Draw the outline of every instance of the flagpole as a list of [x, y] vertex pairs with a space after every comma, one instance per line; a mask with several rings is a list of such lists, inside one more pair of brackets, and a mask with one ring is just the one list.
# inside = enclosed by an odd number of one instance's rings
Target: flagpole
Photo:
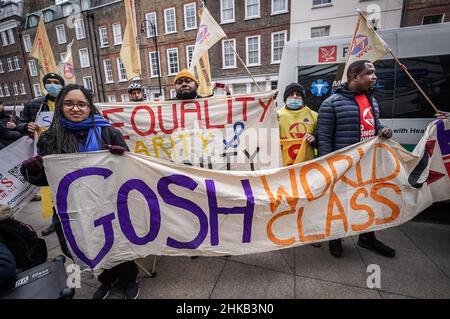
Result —
[[[407, 75], [422, 95], [432, 107], [437, 114], [439, 111], [435, 105], [428, 96], [423, 90], [408, 70], [406, 66], [400, 62], [400, 61], [394, 54], [390, 48], [388, 48], [389, 52], [400, 67]], [[372, 30], [372, 31], [376, 33], [372, 26], [366, 18], [359, 9], [356, 9], [357, 11], [367, 24]]]
[[227, 37], [225, 39], [227, 43], [232, 49], [234, 53], [235, 53], [239, 60], [242, 64], [252, 79], [255, 85], [261, 93], [263, 93], [262, 89], [260, 87], [257, 83], [255, 79], [249, 70], [244, 62], [236, 51], [234, 47], [231, 43]]

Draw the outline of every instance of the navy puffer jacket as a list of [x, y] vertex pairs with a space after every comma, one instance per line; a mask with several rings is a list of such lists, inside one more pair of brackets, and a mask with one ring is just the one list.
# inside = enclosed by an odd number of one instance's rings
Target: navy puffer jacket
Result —
[[[322, 156], [343, 148], [357, 143], [361, 140], [360, 117], [359, 107], [355, 99], [357, 93], [348, 89], [346, 82], [338, 88], [335, 94], [326, 99], [321, 105], [319, 109], [317, 130], [318, 134], [318, 155]], [[372, 93], [368, 93], [369, 102], [371, 102], [375, 117], [376, 134], [383, 127], [379, 119], [379, 107], [377, 102]]]

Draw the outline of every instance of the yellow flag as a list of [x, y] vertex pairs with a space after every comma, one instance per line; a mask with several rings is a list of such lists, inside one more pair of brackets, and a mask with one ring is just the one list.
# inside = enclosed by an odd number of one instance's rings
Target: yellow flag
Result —
[[137, 30], [135, 10], [135, 4], [134, 0], [125, 0], [126, 18], [126, 26], [120, 53], [120, 58], [126, 70], [127, 78], [129, 80], [140, 76], [141, 72], [141, 64], [137, 40]]
[[29, 56], [38, 60], [40, 77], [41, 91], [45, 91], [42, 85], [42, 80], [45, 74], [53, 72], [57, 70], [55, 61], [49, 40], [46, 32], [44, 20], [43, 16], [41, 16], [38, 26], [34, 42], [30, 52]]
[[211, 80], [211, 73], [209, 59], [209, 55], [207, 51], [199, 60], [195, 68], [194, 73], [198, 81], [199, 86], [197, 91], [199, 95], [205, 97], [213, 95], [213, 88]]
[[197, 35], [195, 46], [190, 67], [190, 71], [193, 72], [194, 71], [194, 67], [198, 65], [199, 61], [210, 48], [216, 43], [226, 36], [225, 32], [221, 28], [210, 14], [206, 7], [199, 10], [199, 15], [201, 20], [199, 28]]
[[360, 14], [355, 30], [350, 48], [349, 53], [342, 80], [342, 82], [347, 82], [347, 68], [354, 62], [360, 60], [367, 60], [373, 62], [378, 60], [391, 51], [385, 42], [377, 33], [362, 14]]

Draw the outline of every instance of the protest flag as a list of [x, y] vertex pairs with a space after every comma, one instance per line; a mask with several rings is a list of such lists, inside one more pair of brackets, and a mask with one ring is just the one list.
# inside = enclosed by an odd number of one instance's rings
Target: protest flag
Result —
[[141, 64], [137, 40], [137, 30], [135, 8], [135, 4], [134, 0], [125, 0], [126, 20], [126, 26], [122, 44], [120, 52], [120, 58], [125, 68], [128, 80], [132, 80], [133, 78], [140, 77], [141, 73]]
[[74, 40], [72, 40], [72, 42], [67, 45], [66, 55], [65, 55], [64, 59], [57, 67], [57, 73], [64, 78], [64, 80], [66, 84], [70, 84], [70, 83], [74, 84], [76, 83], [75, 70], [73, 60], [72, 51], [72, 47]]

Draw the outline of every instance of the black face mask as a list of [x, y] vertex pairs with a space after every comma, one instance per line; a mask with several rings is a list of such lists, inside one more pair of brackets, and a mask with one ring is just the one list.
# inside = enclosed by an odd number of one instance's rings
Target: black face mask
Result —
[[197, 97], [197, 93], [196, 91], [192, 91], [194, 92], [186, 93], [177, 94], [176, 98], [182, 100], [195, 99]]

